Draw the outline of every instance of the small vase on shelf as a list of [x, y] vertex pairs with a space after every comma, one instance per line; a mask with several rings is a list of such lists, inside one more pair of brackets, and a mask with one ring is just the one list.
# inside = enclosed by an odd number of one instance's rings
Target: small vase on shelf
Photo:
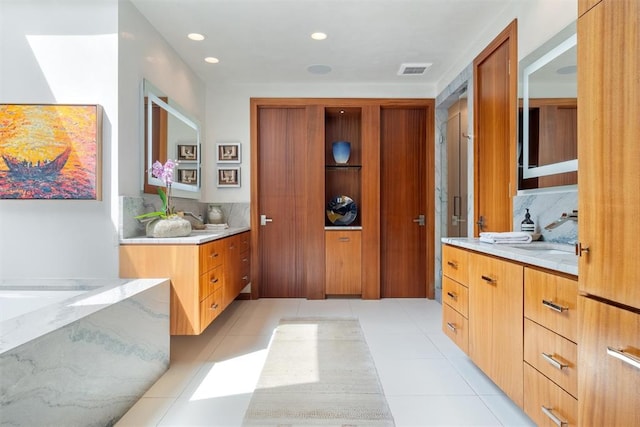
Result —
[[349, 161], [350, 153], [351, 146], [350, 142], [344, 141], [338, 141], [333, 143], [332, 148], [333, 155], [334, 159], [337, 164], [345, 164]]

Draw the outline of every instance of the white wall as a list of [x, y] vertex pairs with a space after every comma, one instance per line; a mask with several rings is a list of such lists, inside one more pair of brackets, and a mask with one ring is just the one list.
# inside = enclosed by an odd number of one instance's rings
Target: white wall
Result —
[[113, 204], [117, 196], [117, 189], [111, 181], [112, 153], [118, 144], [117, 37], [117, 0], [99, 0], [90, 2], [67, 0], [1, 0], [0, 5], [0, 103], [57, 103], [100, 104], [104, 107], [102, 201], [46, 200], [0, 200], [0, 278], [45, 277], [115, 277], [117, 273], [117, 234], [112, 215]]
[[205, 85], [182, 61], [177, 54], [127, 0], [0, 0], [0, 103], [73, 103], [100, 104], [104, 107], [102, 201], [0, 200], [0, 278], [118, 277], [118, 220], [120, 195], [139, 195], [142, 184], [142, 157], [141, 98], [142, 78], [147, 78], [201, 122], [205, 119]]

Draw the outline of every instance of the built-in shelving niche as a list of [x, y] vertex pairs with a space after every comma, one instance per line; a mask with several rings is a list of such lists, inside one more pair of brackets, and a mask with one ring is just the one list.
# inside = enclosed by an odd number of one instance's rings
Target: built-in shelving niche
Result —
[[[351, 197], [358, 207], [358, 214], [355, 221], [347, 227], [361, 227], [361, 215], [362, 199], [361, 180], [362, 158], [362, 109], [355, 107], [326, 107], [325, 112], [325, 206], [327, 206], [330, 200], [337, 196], [343, 195]], [[336, 164], [333, 157], [332, 146], [335, 141], [348, 141], [351, 145], [351, 152], [347, 164]], [[325, 215], [325, 226], [333, 226], [333, 225]]]

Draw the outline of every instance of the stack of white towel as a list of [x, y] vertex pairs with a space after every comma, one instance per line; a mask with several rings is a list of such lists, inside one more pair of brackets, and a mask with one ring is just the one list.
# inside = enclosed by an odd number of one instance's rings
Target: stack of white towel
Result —
[[532, 241], [532, 237], [531, 233], [525, 232], [481, 232], [479, 239], [482, 243], [483, 242], [495, 244], [506, 244], [529, 243]]

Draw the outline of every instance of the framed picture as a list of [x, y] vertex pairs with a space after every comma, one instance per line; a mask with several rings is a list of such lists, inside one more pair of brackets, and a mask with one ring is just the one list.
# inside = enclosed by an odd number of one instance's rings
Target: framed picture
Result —
[[177, 161], [198, 161], [198, 151], [196, 145], [177, 145]]
[[198, 169], [178, 169], [178, 182], [186, 184], [190, 184], [193, 185], [197, 184], [198, 179], [197, 170]]
[[240, 143], [218, 143], [217, 146], [217, 163], [241, 163], [241, 148]]
[[229, 167], [227, 168], [218, 168], [217, 175], [217, 187], [240, 187], [240, 167]]
[[52, 199], [101, 200], [101, 158], [102, 108], [98, 105], [30, 104], [0, 104], [0, 199]]

